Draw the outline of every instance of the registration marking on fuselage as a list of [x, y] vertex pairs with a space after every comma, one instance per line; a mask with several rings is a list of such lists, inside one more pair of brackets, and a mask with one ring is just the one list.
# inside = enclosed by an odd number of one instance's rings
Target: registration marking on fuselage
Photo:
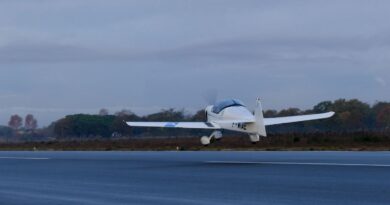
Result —
[[267, 165], [297, 165], [316, 166], [347, 166], [366, 167], [390, 167], [390, 164], [371, 164], [351, 163], [324, 163], [318, 162], [320, 163], [312, 162], [269, 162], [267, 161], [261, 162], [241, 161], [207, 161], [204, 163], [213, 164], [241, 164], [243, 165], [248, 164]]

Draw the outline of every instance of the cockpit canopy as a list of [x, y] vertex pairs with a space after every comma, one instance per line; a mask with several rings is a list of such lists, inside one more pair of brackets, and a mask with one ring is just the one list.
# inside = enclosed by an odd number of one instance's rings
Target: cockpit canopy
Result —
[[231, 99], [227, 100], [221, 101], [217, 103], [213, 106], [212, 112], [218, 114], [224, 109], [230, 107], [240, 106], [244, 106], [244, 105], [241, 101], [234, 99]]

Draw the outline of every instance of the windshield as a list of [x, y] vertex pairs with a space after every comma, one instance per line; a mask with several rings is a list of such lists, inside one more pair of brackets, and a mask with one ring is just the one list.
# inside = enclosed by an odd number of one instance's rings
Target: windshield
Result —
[[213, 112], [218, 114], [219, 113], [224, 109], [229, 107], [238, 106], [244, 106], [243, 103], [242, 104], [239, 100], [231, 99], [229, 100], [227, 100], [219, 102], [214, 105], [212, 110]]

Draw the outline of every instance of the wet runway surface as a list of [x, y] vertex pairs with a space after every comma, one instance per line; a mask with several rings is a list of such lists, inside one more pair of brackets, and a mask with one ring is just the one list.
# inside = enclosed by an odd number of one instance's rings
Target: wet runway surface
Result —
[[0, 152], [0, 204], [128, 204], [390, 204], [390, 152]]

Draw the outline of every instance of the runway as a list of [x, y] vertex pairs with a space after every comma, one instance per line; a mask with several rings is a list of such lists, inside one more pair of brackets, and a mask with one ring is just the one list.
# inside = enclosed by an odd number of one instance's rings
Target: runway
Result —
[[224, 152], [0, 152], [0, 204], [51, 204], [189, 204], [390, 204], [390, 152], [231, 152]]

